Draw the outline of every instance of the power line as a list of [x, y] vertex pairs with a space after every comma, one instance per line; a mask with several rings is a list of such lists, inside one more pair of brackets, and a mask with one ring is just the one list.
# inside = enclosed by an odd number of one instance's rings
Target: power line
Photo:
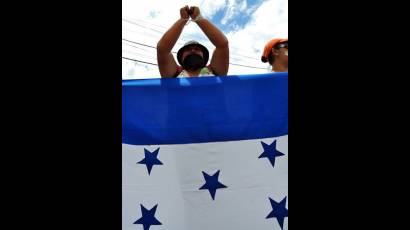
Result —
[[137, 23], [123, 18], [122, 20], [131, 24], [142, 27], [143, 28], [144, 28], [157, 32], [163, 34], [164, 32], [162, 31], [158, 31], [160, 30], [153, 29], [149, 27], [144, 26]]
[[147, 55], [132, 51], [123, 49], [122, 52], [125, 53], [123, 52], [127, 53], [132, 54], [135, 56], [139, 55], [139, 56], [152, 59], [156, 59], [156, 57]]
[[147, 21], [141, 19], [131, 18], [125, 19], [127, 18], [123, 18], [123, 20], [125, 20], [133, 22], [133, 20], [141, 21], [142, 22], [147, 24], [151, 24], [151, 25], [165, 29], [169, 29], [168, 28], [163, 26], [154, 24]]
[[147, 64], [159, 66], [157, 64], [146, 62], [139, 60], [129, 58], [125, 57], [121, 57], [124, 59], [129, 60], [136, 62], [144, 63]]
[[[140, 43], [134, 42], [126, 39], [122, 39], [128, 42], [136, 44], [145, 46], [151, 48], [157, 48], [152, 46], [142, 44]], [[134, 46], [130, 44], [126, 43], [124, 43], [125, 45], [133, 47], [139, 49], [146, 51], [148, 51], [140, 48], [141, 47]], [[233, 54], [231, 53], [232, 56], [236, 56], [241, 57], [241, 55]], [[240, 60], [239, 58], [235, 58], [233, 59]], [[177, 54], [175, 53], [178, 53], [173, 51], [172, 53]], [[255, 58], [251, 58], [249, 59], [253, 59]], [[254, 60], [258, 60], [260, 59], [256, 59]], [[245, 55], [244, 57], [246, 57]]]
[[[166, 32], [164, 31], [156, 30], [139, 24], [133, 21], [126, 19], [123, 18], [121, 19], [131, 24], [145, 28], [163, 34]], [[231, 54], [238, 56], [239, 56], [251, 59], [258, 60], [259, 62], [259, 59], [257, 58], [247, 56], [238, 52], [237, 51], [235, 55], [235, 53], [231, 52]], [[182, 39], [184, 40], [184, 37], [186, 38], [191, 37], [190, 38], [200, 39], [204, 39], [197, 36], [189, 35], [181, 35]], [[138, 20], [144, 23], [149, 24], [166, 29], [165, 27], [153, 24], [140, 19], [136, 19], [134, 20]], [[237, 50], [242, 50], [237, 47], [231, 47]], [[186, 39], [185, 40], [187, 41]]]
[[[231, 65], [239, 66], [244, 67], [257, 69], [261, 69], [265, 70], [266, 68], [257, 67], [244, 65], [232, 63], [228, 63]], [[142, 61], [134, 59], [123, 57], [122, 58], [124, 59], [133, 61], [138, 62], [149, 64], [158, 66], [158, 64], [155, 64]]]
[[232, 63], [228, 63], [232, 65], [245, 67], [257, 69], [264, 69], [264, 70], [267, 68], [256, 67], [244, 65]]
[[[237, 56], [238, 57], [250, 59], [259, 61], [259, 59], [252, 57], [247, 56], [236, 52], [232, 52], [231, 50], [230, 54], [233, 56]], [[131, 42], [132, 43], [141, 45], [141, 43], [134, 42], [126, 39], [122, 39], [128, 42]], [[183, 46], [184, 43], [182, 43], [178, 41], [177, 40], [177, 44], [181, 46]], [[147, 35], [147, 34], [140, 32], [132, 31], [139, 34]], [[150, 46], [149, 46], [147, 47], [154, 48]], [[159, 40], [159, 39], [160, 38], [156, 39]], [[143, 45], [146, 46], [148, 45]], [[134, 47], [136, 48], [135, 45]], [[175, 53], [177, 52], [172, 52]]]
[[[245, 67], [259, 69], [267, 69], [265, 68], [257, 67], [244, 65], [233, 63], [228, 63], [232, 65]], [[125, 39], [121, 39], [126, 41], [129, 42], [134, 43], [140, 45], [141, 45], [152, 48], [156, 49], [156, 47], [140, 43], [132, 41]], [[175, 53], [177, 52], [173, 52], [171, 53]]]
[[[232, 55], [239, 56], [240, 57], [244, 57], [249, 59], [258, 60], [258, 61], [261, 60], [253, 57], [246, 56], [238, 53], [232, 53]], [[233, 48], [235, 48], [234, 46]]]
[[[122, 40], [132, 43], [144, 46], [151, 48], [158, 49], [156, 47], [140, 43], [132, 41], [126, 39], [122, 39]], [[177, 52], [172, 51], [172, 53], [175, 53], [176, 55]]]
[[[145, 37], [150, 37], [148, 38], [154, 39], [158, 41], [161, 39], [162, 35], [159, 35], [147, 32], [148, 31], [142, 31], [134, 30], [127, 28], [123, 28], [123, 31], [129, 31], [127, 32], [138, 34], [138, 38], [141, 35]], [[186, 40], [182, 38], [181, 38], [175, 43], [181, 46], [182, 46], [189, 40]]]
[[133, 45], [127, 43], [123, 43], [123, 45], [129, 46], [137, 49], [140, 50], [147, 52], [147, 53], [151, 51], [148, 51], [147, 49]]
[[132, 43], [137, 44], [143, 46], [150, 47], [151, 48], [155, 48], [156, 50], [156, 47], [144, 44], [132, 41], [126, 39], [122, 39], [122, 40]]
[[[162, 31], [158, 30], [148, 27], [145, 26], [130, 20], [122, 18], [122, 20], [131, 24], [144, 28], [154, 31], [161, 34], [163, 34], [167, 31]], [[182, 37], [189, 38], [188, 40], [197, 39], [204, 39], [199, 36], [189, 35], [182, 35]], [[167, 28], [150, 23], [148, 24], [150, 24], [155, 26], [164, 28], [165, 30], [169, 29]], [[145, 23], [147, 23], [142, 20], [139, 20]]]

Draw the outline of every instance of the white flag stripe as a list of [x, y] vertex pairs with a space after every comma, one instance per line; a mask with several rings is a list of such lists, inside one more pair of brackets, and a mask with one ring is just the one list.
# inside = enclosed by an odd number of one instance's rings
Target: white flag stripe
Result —
[[[142, 216], [140, 203], [148, 210], [158, 204], [155, 216], [163, 225], [152, 225], [149, 230], [188, 230], [261, 229], [281, 229], [276, 218], [265, 219], [272, 210], [269, 197], [278, 202], [288, 196], [288, 135], [280, 137], [255, 140], [176, 145], [142, 146], [123, 144], [123, 229], [143, 229], [142, 225], [132, 224]], [[202, 171], [211, 176], [215, 174], [220, 169], [218, 181], [227, 187], [216, 190], [215, 200], [212, 200], [210, 193], [207, 189], [199, 190], [205, 183]], [[258, 158], [264, 150], [261, 143], [271, 144], [276, 139], [276, 149], [285, 155], [275, 158], [275, 166], [273, 168], [268, 158]], [[164, 165], [153, 165], [150, 176], [145, 165], [136, 163], [144, 159], [144, 148], [151, 152], [159, 148], [157, 157]], [[287, 229], [287, 218], [285, 218], [284, 229]], [[288, 197], [285, 202], [288, 207]]]

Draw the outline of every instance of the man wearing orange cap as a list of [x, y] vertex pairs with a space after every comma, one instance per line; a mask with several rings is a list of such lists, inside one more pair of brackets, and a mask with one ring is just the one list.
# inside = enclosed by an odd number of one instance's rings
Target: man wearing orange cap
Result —
[[[185, 77], [206, 76], [210, 76], [214, 75], [223, 76], [227, 75], [229, 64], [229, 50], [228, 41], [224, 34], [210, 22], [202, 17], [198, 7], [190, 7], [186, 6], [180, 9], [180, 14], [181, 18], [166, 32], [157, 44], [157, 59], [160, 73], [162, 78], [169, 77]], [[178, 51], [177, 56], [178, 63], [182, 66], [177, 65], [171, 51], [178, 39], [184, 27], [187, 23], [190, 17], [201, 29], [213, 44], [216, 48], [213, 53], [211, 60], [210, 65], [207, 65], [209, 57], [209, 53], [206, 47], [195, 41], [191, 41], [187, 43]]]
[[272, 67], [272, 72], [288, 72], [288, 39], [284, 39], [278, 38], [277, 39], [273, 39], [268, 42], [265, 46], [261, 59], [261, 61], [265, 63], [268, 62]]

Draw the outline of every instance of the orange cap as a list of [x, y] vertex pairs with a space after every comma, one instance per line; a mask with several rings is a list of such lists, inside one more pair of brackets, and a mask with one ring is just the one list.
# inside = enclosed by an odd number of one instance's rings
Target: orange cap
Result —
[[271, 40], [265, 45], [263, 53], [261, 59], [262, 62], [266, 63], [268, 60], [269, 55], [272, 49], [275, 45], [279, 43], [286, 42], [288, 41], [288, 39], [276, 38]]

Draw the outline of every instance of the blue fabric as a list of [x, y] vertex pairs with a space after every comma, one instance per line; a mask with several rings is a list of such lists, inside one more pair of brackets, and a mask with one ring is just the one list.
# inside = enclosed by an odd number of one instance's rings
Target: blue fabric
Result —
[[269, 74], [248, 75], [221, 77], [195, 77], [191, 78], [161, 79], [123, 80], [122, 93], [122, 141], [127, 144], [148, 145], [197, 143], [265, 138], [284, 135], [288, 134], [288, 73], [267, 73]]

